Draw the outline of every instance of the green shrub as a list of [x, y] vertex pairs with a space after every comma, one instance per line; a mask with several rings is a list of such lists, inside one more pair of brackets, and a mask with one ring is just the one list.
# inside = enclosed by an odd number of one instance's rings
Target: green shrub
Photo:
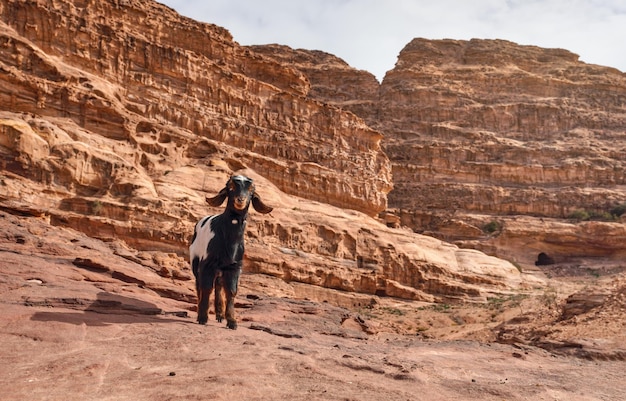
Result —
[[590, 214], [584, 210], [578, 210], [573, 212], [567, 217], [570, 219], [581, 221], [585, 221], [589, 220], [590, 216]]
[[623, 203], [611, 209], [610, 213], [614, 216], [619, 217], [626, 213], [626, 202]]
[[590, 220], [603, 221], [612, 221], [616, 219], [616, 216], [609, 212], [601, 211], [597, 212], [592, 212], [590, 215]]
[[483, 226], [483, 232], [490, 234], [501, 230], [502, 226], [501, 225], [498, 221], [491, 221]]
[[92, 202], [91, 201], [90, 207], [91, 205], [91, 210], [92, 214], [97, 215], [101, 215], [103, 211], [104, 207], [104, 206], [101, 201], [97, 200]]
[[603, 211], [599, 210], [589, 211], [580, 209], [573, 212], [567, 217], [570, 219], [581, 221], [587, 221], [591, 220], [600, 221], [614, 221], [620, 218], [620, 216], [626, 213], [626, 202], [614, 207], [608, 211]]

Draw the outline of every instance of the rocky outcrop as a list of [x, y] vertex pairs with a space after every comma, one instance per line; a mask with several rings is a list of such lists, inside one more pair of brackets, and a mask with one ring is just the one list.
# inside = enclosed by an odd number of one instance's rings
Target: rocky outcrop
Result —
[[[248, 230], [246, 271], [276, 276], [283, 280], [360, 293], [430, 301], [456, 299], [483, 301], [491, 294], [522, 290], [535, 283], [509, 262], [413, 233], [406, 229], [392, 229], [372, 217], [387, 208], [387, 194], [391, 189], [391, 164], [381, 148], [382, 135], [350, 111], [308, 96], [325, 92], [299, 69], [260, 49], [240, 47], [224, 29], [184, 18], [167, 8], [148, 0], [108, 1], [80, 5], [67, 1], [2, 1], [0, 5], [2, 20], [0, 64], [0, 101], [8, 106], [0, 112], [0, 152], [3, 175], [0, 184], [0, 207], [13, 214], [35, 216], [54, 226], [68, 227], [107, 242], [122, 241], [131, 249], [177, 255], [177, 263], [185, 264], [189, 236], [198, 218], [209, 213], [204, 196], [219, 192], [230, 173], [241, 172], [253, 177], [264, 200], [276, 208], [270, 217], [252, 214]], [[369, 73], [358, 73], [369, 86], [359, 92], [371, 97], [374, 81]], [[338, 68], [343, 65], [328, 55], [320, 55]]]
[[[198, 218], [211, 212], [204, 202], [204, 195], [217, 193], [233, 170], [228, 163], [241, 167], [233, 160], [238, 151], [219, 144], [223, 158], [214, 157], [206, 164], [175, 166], [155, 179], [143, 173], [141, 166], [127, 162], [114, 152], [109, 141], [85, 137], [84, 141], [74, 141], [67, 132], [45, 120], [8, 113], [4, 113], [1, 120], [12, 144], [10, 155], [23, 169], [8, 170], [0, 185], [0, 201], [3, 209], [15, 214], [43, 218], [54, 226], [68, 227], [108, 242], [121, 241], [135, 250], [179, 254], [178, 264], [185, 264], [189, 237]], [[288, 282], [302, 283], [349, 292], [427, 301], [442, 301], [456, 299], [483, 301], [490, 295], [528, 288], [537, 280], [523, 276], [511, 263], [402, 229], [392, 229], [360, 212], [342, 209], [285, 194], [265, 178], [250, 169], [237, 170], [252, 177], [263, 200], [275, 207], [270, 217], [252, 213], [247, 232], [247, 257], [244, 271], [274, 276]], [[156, 136], [151, 142], [144, 138], [143, 146], [160, 146]], [[60, 154], [48, 151], [58, 148]], [[71, 124], [67, 129], [79, 129]], [[185, 139], [177, 136], [176, 142]]]
[[[464, 211], [498, 215], [519, 214], [564, 218], [577, 209], [606, 209], [624, 200], [625, 194], [620, 188], [626, 181], [623, 160], [623, 122], [625, 111], [626, 76], [615, 69], [584, 64], [575, 55], [564, 50], [521, 46], [505, 41], [483, 40], [459, 41], [434, 41], [415, 39], [404, 48], [394, 69], [387, 74], [381, 88], [380, 115], [388, 140], [385, 147], [393, 161], [396, 189], [390, 197], [392, 207], [415, 209], [417, 204], [431, 209]], [[599, 191], [580, 191], [581, 187], [599, 189]]]
[[[541, 265], [540, 254], [545, 254], [551, 263], [577, 264], [580, 259], [588, 258], [590, 262], [595, 259], [600, 267], [608, 260], [621, 261], [626, 255], [624, 244], [626, 237], [626, 225], [620, 222], [604, 222], [594, 221], [576, 222], [545, 218], [543, 219], [525, 216], [501, 217], [488, 223], [481, 223], [482, 218], [468, 219], [467, 227], [484, 227], [478, 232], [466, 232], [465, 238], [455, 241], [459, 246], [482, 250], [487, 253], [526, 266]], [[450, 220], [447, 227], [440, 223], [445, 230], [443, 232], [451, 237], [459, 238], [464, 232], [460, 230], [452, 230], [462, 226]], [[485, 227], [495, 222], [497, 227], [495, 232], [487, 233]]]
[[[415, 39], [404, 48], [394, 69], [388, 73], [381, 87], [378, 128], [386, 134], [385, 148], [393, 163], [394, 189], [388, 200], [403, 220], [416, 229], [427, 231], [449, 240], [466, 240], [468, 230], [459, 228], [457, 236], [445, 227], [474, 223], [476, 214], [485, 216], [476, 227], [474, 239], [482, 239], [502, 253], [515, 253], [516, 247], [501, 248], [506, 239], [485, 238], [484, 223], [513, 215], [563, 219], [579, 211], [599, 216], [606, 215], [614, 208], [626, 202], [623, 130], [623, 121], [626, 116], [626, 75], [615, 69], [581, 63], [575, 54], [559, 49], [545, 49], [498, 40], [438, 41]], [[588, 236], [588, 226], [561, 225], [569, 228], [561, 232], [556, 224], [549, 229], [550, 238], [546, 238], [544, 230], [527, 231], [524, 240], [558, 256], [618, 256], [626, 251], [621, 241], [610, 246], [611, 236]], [[519, 231], [507, 231], [516, 225], [511, 222], [498, 231], [505, 237], [519, 237]], [[611, 222], [599, 232], [612, 232]], [[526, 227], [546, 226], [542, 220]], [[570, 241], [571, 235], [583, 241]]]
[[354, 113], [367, 121], [369, 126], [374, 126], [378, 124], [376, 111], [379, 93], [379, 84], [374, 75], [366, 71], [356, 69], [350, 66], [343, 60], [331, 54], [320, 51], [300, 49], [293, 49], [286, 46], [273, 44], [267, 45], [249, 46], [255, 53], [262, 54], [268, 58], [274, 60], [282, 65], [289, 66], [296, 69], [302, 73], [309, 84], [309, 88], [306, 92], [307, 96], [314, 99]]
[[[152, 160], [164, 157], [182, 159], [187, 151], [200, 159], [207, 156], [207, 139], [241, 149], [240, 163], [254, 165], [256, 171], [269, 178], [285, 192], [359, 210], [374, 215], [386, 208], [386, 195], [391, 188], [390, 164], [380, 147], [381, 135], [355, 116], [302, 97], [308, 87], [301, 73], [239, 46], [223, 28], [190, 20], [155, 2], [138, 0], [125, 2], [107, 1], [77, 7], [71, 2], [7, 1], [2, 2], [2, 68], [6, 77], [0, 93], [0, 100], [10, 111], [32, 113], [46, 117], [70, 120], [85, 130], [111, 140], [141, 143], [144, 137], [157, 136], [161, 145], [140, 150], [147, 174], [160, 174]], [[175, 143], [178, 135], [168, 132], [170, 125], [192, 137], [190, 144]]]
[[[541, 320], [531, 327], [510, 324], [500, 330], [505, 340], [529, 332], [529, 337], [551, 345], [550, 352], [524, 344], [481, 343], [463, 334], [475, 329], [491, 332], [504, 313], [528, 311], [528, 306], [502, 304], [503, 296], [485, 304], [435, 305], [353, 293], [294, 283], [258, 274], [242, 274], [236, 305], [240, 325], [237, 331], [226, 330], [211, 318], [207, 325], [195, 325], [192, 275], [188, 263], [179, 263], [175, 255], [152, 251], [137, 252], [118, 241], [102, 242], [71, 229], [51, 226], [41, 217], [15, 216], [0, 210], [0, 341], [3, 345], [0, 375], [3, 386], [2, 399], [99, 400], [103, 399], [164, 401], [174, 399], [204, 399], [237, 392], [238, 398], [260, 400], [293, 399], [295, 394], [306, 394], [306, 399], [353, 399], [375, 401], [384, 393], [387, 401], [414, 399], [417, 384], [424, 399], [468, 399], [468, 392], [477, 398], [517, 400], [551, 399], [557, 393], [568, 399], [621, 399], [624, 393], [622, 381], [626, 339], [623, 328], [624, 292], [605, 296], [611, 308], [595, 307], [558, 325]], [[564, 356], [559, 344], [575, 346], [578, 355], [593, 356], [594, 362]], [[575, 319], [585, 322], [583, 331], [568, 323]], [[336, 301], [354, 302], [339, 308]], [[590, 331], [596, 340], [585, 338]], [[582, 293], [575, 298], [586, 302]]]
[[[610, 237], [590, 238], [586, 226], [563, 220], [580, 215], [612, 220], [611, 210], [626, 205], [623, 122], [626, 115], [626, 76], [616, 69], [582, 63], [576, 55], [565, 50], [523, 46], [500, 40], [436, 40], [414, 39], [401, 51], [395, 68], [387, 73], [377, 95], [352, 89], [354, 108], [345, 102], [347, 74], [357, 79], [363, 74], [344, 66], [334, 62], [325, 75], [315, 73], [326, 68], [325, 57], [295, 64], [307, 75], [312, 87], [323, 87], [309, 95], [359, 114], [368, 124], [384, 134], [383, 146], [393, 165], [394, 189], [389, 195], [390, 216], [419, 232], [487, 251], [498, 256], [524, 253], [504, 239], [494, 239], [499, 235], [521, 238], [513, 216], [531, 217], [525, 239], [515, 244], [534, 243], [539, 248], [560, 256], [599, 255], [617, 257], [625, 252], [624, 241], [612, 241]], [[595, 222], [600, 232], [614, 232], [614, 222]], [[542, 231], [551, 220], [550, 239]], [[571, 235], [583, 240], [572, 246]], [[293, 53], [283, 58], [305, 59]], [[495, 223], [499, 230], [483, 229]]]

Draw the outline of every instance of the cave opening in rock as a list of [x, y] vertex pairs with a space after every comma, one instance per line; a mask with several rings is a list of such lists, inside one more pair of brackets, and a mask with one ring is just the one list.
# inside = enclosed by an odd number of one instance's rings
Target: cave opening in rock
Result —
[[537, 255], [537, 260], [535, 261], [535, 265], [538, 266], [551, 265], [555, 263], [554, 259], [550, 256], [544, 252], [542, 252]]

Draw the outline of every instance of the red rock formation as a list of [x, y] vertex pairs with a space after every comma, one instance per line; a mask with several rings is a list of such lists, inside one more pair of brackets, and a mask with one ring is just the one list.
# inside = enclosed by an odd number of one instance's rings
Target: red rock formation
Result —
[[310, 89], [305, 93], [309, 97], [354, 113], [367, 120], [369, 124], [376, 123], [376, 109], [378, 102], [379, 84], [374, 75], [366, 71], [358, 70], [351, 67], [343, 60], [333, 55], [320, 51], [313, 51], [301, 49], [292, 49], [286, 46], [276, 45], [262, 45], [258, 46], [250, 46], [254, 51], [276, 61], [282, 65], [291, 66], [302, 72], [310, 84]]
[[[27, 112], [52, 118], [67, 118], [89, 131], [110, 139], [142, 142], [138, 137], [160, 134], [168, 144], [177, 140], [168, 133], [161, 135], [162, 127], [174, 126], [194, 135], [191, 145], [176, 144], [174, 157], [179, 157], [189, 149], [193, 152], [207, 138], [241, 149], [241, 163], [254, 165], [256, 171], [271, 179], [285, 192], [360, 210], [373, 215], [386, 208], [386, 193], [391, 189], [390, 164], [380, 148], [381, 135], [367, 126], [357, 117], [303, 98], [309, 84], [299, 72], [241, 48], [223, 28], [190, 20], [155, 2], [138, 0], [121, 3], [110, 1], [78, 6], [71, 2], [37, 2], [5, 1], [2, 6], [3, 32], [3, 67], [9, 78], [0, 92], [0, 99], [12, 112]], [[163, 150], [158, 147], [144, 150], [147, 159], [162, 156]]]
[[[538, 245], [524, 255], [521, 249], [509, 248], [483, 230], [483, 226], [499, 220], [503, 234], [517, 225], [508, 216], [520, 215], [544, 219], [532, 223], [530, 227], [544, 226], [552, 219], [562, 220], [579, 211], [601, 216], [626, 203], [624, 120], [626, 116], [626, 76], [616, 69], [582, 63], [576, 55], [564, 50], [522, 46], [502, 40], [474, 40], [468, 41], [415, 39], [402, 50], [395, 68], [386, 74], [377, 96], [346, 87], [344, 75], [351, 75], [356, 79], [361, 73], [344, 66], [341, 73], [322, 75], [311, 72], [325, 67], [325, 58], [319, 58], [300, 68], [308, 76], [312, 87], [325, 87], [309, 94], [331, 104], [348, 109], [343, 93], [353, 93], [356, 106], [350, 109], [385, 135], [383, 146], [393, 165], [394, 190], [389, 194], [389, 207], [402, 223], [422, 232], [452, 241], [466, 241], [463, 246], [477, 247], [501, 256], [518, 254], [513, 260], [527, 262], [544, 248], [564, 256], [622, 255], [626, 249], [610, 238], [582, 243], [575, 249], [568, 245], [568, 232], [576, 230], [578, 238], [585, 238], [584, 228], [574, 226], [559, 234], [559, 221], [548, 230], [554, 234], [548, 242], [536, 242], [534, 238], [543, 238], [542, 232], [526, 232], [526, 241]], [[626, 243], [620, 234], [618, 243]]]
[[[458, 203], [456, 209], [494, 214], [527, 214], [564, 218], [576, 208], [605, 208], [625, 198], [619, 187], [626, 182], [623, 161], [624, 144], [619, 141], [623, 135], [625, 75], [614, 69], [580, 63], [576, 55], [560, 49], [545, 49], [492, 40], [452, 41], [432, 41], [416, 39], [403, 49], [395, 69], [387, 75], [381, 89], [380, 113], [389, 140], [385, 147], [394, 160], [394, 175], [398, 188], [391, 197], [393, 206], [412, 208], [418, 204], [444, 210], [450, 206], [438, 201], [433, 194], [440, 194], [440, 200], [453, 197]], [[592, 195], [583, 194], [572, 201], [571, 196], [553, 197], [552, 193], [580, 186], [602, 188], [606, 196], [602, 204]]]
[[[485, 300], [488, 294], [526, 288], [529, 283], [511, 263], [415, 234], [405, 229], [394, 230], [371, 218], [386, 208], [391, 181], [389, 160], [381, 149], [382, 135], [352, 113], [304, 95], [325, 92], [296, 67], [307, 60], [285, 67], [284, 60], [259, 48], [241, 48], [224, 29], [183, 18], [168, 8], [147, 0], [77, 4], [69, 1], [0, 1], [1, 9], [0, 103], [7, 106], [0, 113], [2, 179], [0, 201], [5, 210], [42, 216], [53, 225], [69, 227], [105, 241], [121, 240], [134, 249], [186, 254], [187, 241], [196, 219], [209, 213], [204, 196], [218, 192], [228, 175], [238, 170], [252, 176], [264, 198], [276, 208], [271, 217], [251, 216], [246, 269], [292, 281], [348, 291], [426, 300], [467, 299]], [[360, 71], [345, 87], [364, 81], [368, 87], [355, 91], [370, 97], [376, 84], [371, 75]], [[337, 68], [345, 66], [331, 56], [315, 52]]]
[[[214, 364], [216, 348], [233, 368], [205, 376], [219, 395], [236, 388], [258, 400], [301, 394], [322, 394], [321, 398], [406, 399], [414, 395], [416, 381], [427, 398], [462, 398], [470, 392], [514, 399], [542, 398], [538, 394], [596, 395], [598, 399], [619, 399], [624, 392], [614, 379], [623, 373], [625, 335], [624, 221], [575, 223], [530, 215], [558, 216], [582, 206], [603, 207], [623, 199], [622, 144], [623, 73], [580, 63], [569, 52], [523, 47], [500, 41], [415, 41], [409, 45], [379, 90], [373, 75], [353, 69], [332, 55], [277, 46], [242, 48], [224, 29], [183, 18], [168, 8], [147, 0], [70, 1], [66, 0], [0, 0], [0, 303], [4, 396], [11, 399], [119, 396], [136, 399], [197, 398], [207, 391], [197, 386], [198, 371], [208, 372]], [[196, 296], [185, 253], [194, 222], [210, 211], [203, 198], [221, 189], [228, 175], [236, 171], [253, 176], [264, 201], [275, 207], [271, 216], [250, 214], [239, 313], [248, 330], [231, 335], [214, 326], [189, 326]], [[378, 219], [371, 217], [386, 207], [391, 165], [380, 146], [392, 155], [397, 191], [391, 192], [392, 207]], [[413, 232], [418, 229], [519, 263], [515, 263]], [[545, 275], [529, 269], [540, 251], [552, 265], [540, 267]], [[554, 353], [596, 359], [589, 365]], [[422, 338], [474, 341], [424, 342]], [[228, 371], [250, 371], [244, 380]], [[475, 373], [459, 381], [459, 369]], [[476, 340], [523, 345], [480, 344]], [[218, 345], [205, 347], [208, 336]], [[505, 391], [503, 384], [522, 384]]]
[[[443, 221], [471, 221], [461, 215], [470, 213], [486, 215], [483, 223], [498, 216], [521, 215], [564, 219], [579, 209], [601, 214], [626, 201], [624, 155], [626, 151], [623, 122], [626, 115], [626, 76], [615, 69], [581, 63], [575, 54], [559, 49], [544, 49], [495, 40], [437, 41], [414, 39], [400, 54], [396, 68], [388, 73], [381, 87], [379, 127], [386, 135], [385, 149], [392, 159], [395, 189], [390, 195], [390, 206], [399, 209], [404, 221], [412, 221], [413, 227], [439, 232], [439, 223], [431, 224], [433, 215], [443, 217]], [[538, 246], [564, 256], [581, 254], [610, 256], [625, 250], [623, 245], [609, 246], [610, 238], [578, 244], [578, 253], [567, 247], [568, 234], [564, 232]], [[541, 231], [530, 235], [528, 239], [541, 237]], [[453, 234], [448, 239], [463, 239]]]

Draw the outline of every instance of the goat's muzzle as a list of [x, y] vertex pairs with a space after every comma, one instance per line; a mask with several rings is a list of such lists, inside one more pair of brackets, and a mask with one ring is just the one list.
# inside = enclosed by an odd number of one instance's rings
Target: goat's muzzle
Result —
[[234, 200], [233, 204], [236, 210], [242, 210], [246, 208], [248, 204], [248, 199], [244, 197], [236, 197]]

